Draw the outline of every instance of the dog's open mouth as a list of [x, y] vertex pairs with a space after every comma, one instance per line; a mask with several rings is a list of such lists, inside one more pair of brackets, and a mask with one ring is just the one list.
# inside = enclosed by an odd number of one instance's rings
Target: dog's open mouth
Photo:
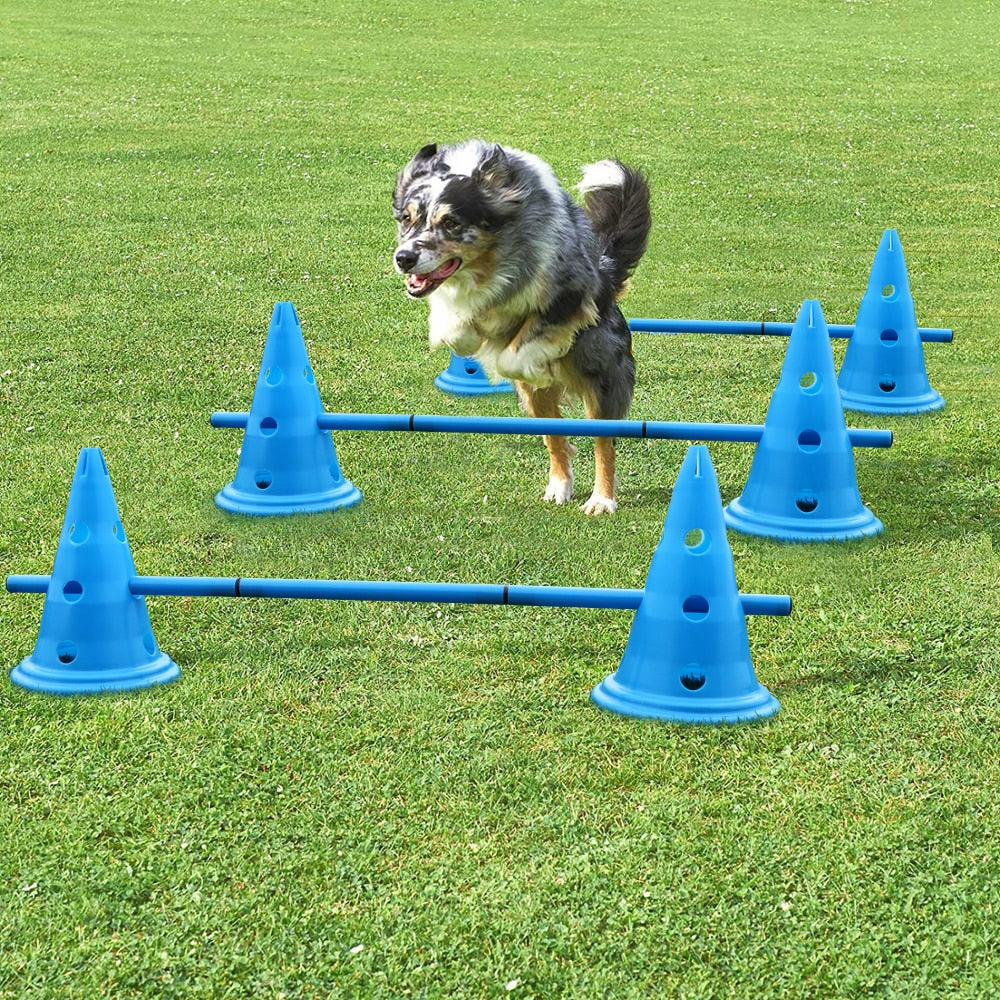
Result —
[[406, 292], [412, 297], [417, 298], [425, 296], [434, 290], [448, 278], [458, 270], [461, 265], [461, 261], [454, 257], [435, 271], [425, 274], [410, 273], [406, 275]]

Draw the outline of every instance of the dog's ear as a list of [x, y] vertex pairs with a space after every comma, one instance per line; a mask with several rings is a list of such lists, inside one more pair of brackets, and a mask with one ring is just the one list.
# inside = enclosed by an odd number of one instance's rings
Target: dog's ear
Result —
[[393, 201], [394, 207], [398, 212], [402, 207], [401, 203], [407, 187], [414, 179], [430, 172], [431, 168], [431, 162], [437, 154], [439, 146], [435, 143], [429, 143], [421, 148], [413, 157], [408, 165], [398, 174]]
[[526, 197], [526, 190], [519, 180], [515, 166], [503, 148], [496, 143], [486, 153], [472, 173], [472, 179], [481, 189], [497, 217], [499, 224], [516, 214]]
[[484, 187], [499, 189], [507, 185], [511, 177], [510, 163], [504, 149], [498, 144], [494, 144], [479, 162], [472, 174], [473, 180]]

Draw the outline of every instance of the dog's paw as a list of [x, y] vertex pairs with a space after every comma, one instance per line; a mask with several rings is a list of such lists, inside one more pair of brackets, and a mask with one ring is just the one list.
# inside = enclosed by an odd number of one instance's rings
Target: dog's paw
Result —
[[443, 346], [448, 348], [457, 355], [464, 357], [469, 357], [475, 354], [482, 347], [483, 341], [481, 337], [474, 333], [459, 333], [449, 332], [445, 335], [438, 334], [432, 329], [429, 335], [429, 342], [431, 349], [437, 349]]
[[573, 478], [565, 479], [555, 476], [551, 476], [543, 497], [543, 501], [553, 502], [558, 505], [564, 504], [571, 500], [573, 492]]
[[465, 325], [442, 319], [432, 311], [429, 320], [429, 343], [431, 348], [435, 349], [446, 346], [459, 356], [470, 356], [474, 354], [482, 347], [483, 339], [475, 330]]
[[468, 357], [474, 355], [482, 346], [484, 339], [474, 332], [463, 332], [463, 333], [452, 336], [446, 342], [453, 352], [459, 356]]
[[617, 509], [617, 502], [612, 498], [606, 497], [601, 495], [595, 491], [587, 501], [581, 506], [581, 510], [586, 514], [592, 516], [608, 513], [614, 513]]

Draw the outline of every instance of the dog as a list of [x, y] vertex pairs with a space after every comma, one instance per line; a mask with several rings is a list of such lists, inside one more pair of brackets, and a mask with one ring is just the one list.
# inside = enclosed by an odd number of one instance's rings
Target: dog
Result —
[[[582, 208], [559, 183], [550, 165], [531, 153], [474, 139], [451, 145], [425, 144], [398, 175], [392, 204], [398, 230], [393, 262], [411, 299], [428, 298], [430, 346], [448, 346], [456, 355], [476, 357], [491, 379], [512, 379], [523, 409], [534, 417], [559, 417], [561, 399], [567, 391], [581, 398], [588, 418], [621, 419], [627, 415], [634, 391], [635, 369], [629, 328], [617, 302], [645, 249], [651, 222], [649, 188], [644, 175], [615, 160], [605, 160], [583, 168]], [[592, 494], [581, 509], [589, 515], [615, 512], [615, 441], [599, 437], [595, 441], [595, 481]], [[544, 436], [551, 464], [544, 500], [564, 504], [572, 498], [574, 482], [571, 459], [576, 450], [561, 436]]]

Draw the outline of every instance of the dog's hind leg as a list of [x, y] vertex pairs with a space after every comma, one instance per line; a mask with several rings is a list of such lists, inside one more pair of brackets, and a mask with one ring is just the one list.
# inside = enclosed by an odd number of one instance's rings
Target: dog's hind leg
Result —
[[[545, 435], [543, 439], [549, 454], [550, 462], [550, 474], [543, 500], [563, 505], [572, 498], [574, 481], [571, 460], [576, 450], [564, 436]], [[534, 417], [561, 417], [560, 405], [561, 387], [551, 386], [542, 388], [519, 381], [515, 383], [521, 403], [528, 414]]]

